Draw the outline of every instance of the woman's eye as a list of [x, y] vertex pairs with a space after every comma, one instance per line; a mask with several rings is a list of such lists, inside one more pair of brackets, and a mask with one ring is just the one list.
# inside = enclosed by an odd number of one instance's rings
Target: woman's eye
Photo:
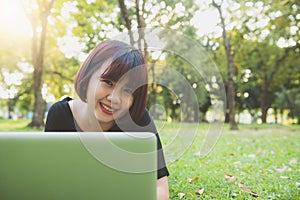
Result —
[[123, 90], [126, 95], [133, 95], [133, 93], [132, 89], [128, 88], [124, 88], [124, 90]]
[[113, 82], [111, 80], [105, 79], [100, 80], [105, 83], [105, 84], [109, 86], [113, 86]]

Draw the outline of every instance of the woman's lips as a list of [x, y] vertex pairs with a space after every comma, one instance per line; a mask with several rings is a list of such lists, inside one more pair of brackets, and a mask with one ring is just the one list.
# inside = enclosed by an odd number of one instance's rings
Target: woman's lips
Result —
[[113, 113], [113, 109], [108, 105], [100, 102], [99, 104], [102, 111], [103, 112], [107, 114], [112, 115]]

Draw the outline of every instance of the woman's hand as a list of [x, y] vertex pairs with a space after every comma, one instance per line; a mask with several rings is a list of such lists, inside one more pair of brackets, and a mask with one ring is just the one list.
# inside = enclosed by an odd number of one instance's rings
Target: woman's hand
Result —
[[157, 200], [169, 200], [169, 192], [168, 181], [168, 177], [166, 176], [163, 177], [157, 180]]

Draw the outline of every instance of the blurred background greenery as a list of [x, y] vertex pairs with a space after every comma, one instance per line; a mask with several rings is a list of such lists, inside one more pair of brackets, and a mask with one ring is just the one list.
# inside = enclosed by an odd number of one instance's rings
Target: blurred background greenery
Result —
[[[293, 0], [262, 0], [258, 1], [250, 0], [243, 1], [227, 0], [218, 1], [184, 0], [156, 0], [152, 1], [140, 0], [135, 1], [89, 0], [68, 1], [56, 0], [27, 1], [17, 0], [0, 0], [0, 17], [0, 118], [11, 119], [26, 119], [30, 127], [42, 128], [44, 124], [44, 118], [50, 105], [66, 94], [74, 98], [73, 80], [77, 70], [89, 51], [98, 43], [111, 37], [111, 33], [136, 30], [138, 28], [161, 27], [180, 32], [199, 43], [216, 64], [224, 80], [213, 80], [205, 83], [197, 78], [191, 69], [191, 65], [184, 60], [180, 60], [179, 55], [173, 55], [162, 52], [151, 52], [147, 54], [148, 61], [155, 64], [149, 65], [149, 79], [160, 79], [159, 73], [154, 77], [156, 65], [171, 66], [185, 76], [191, 86], [196, 92], [198, 99], [197, 110], [190, 109], [191, 116], [180, 116], [180, 104], [187, 104], [191, 102], [179, 102], [175, 95], [170, 95], [169, 89], [153, 84], [149, 85], [149, 108], [153, 105], [163, 105], [164, 113], [154, 109], [154, 117], [159, 120], [164, 120], [172, 122], [180, 121], [193, 122], [197, 121], [210, 122], [211, 100], [209, 93], [212, 87], [224, 81], [227, 95], [232, 94], [235, 105], [227, 105], [225, 121], [240, 123], [258, 123], [291, 124], [300, 123], [300, 83], [299, 28], [300, 22], [299, 1]], [[180, 85], [174, 80], [173, 89], [181, 91]], [[146, 41], [134, 41], [145, 47]], [[173, 77], [164, 77], [169, 81]], [[227, 102], [233, 102], [230, 98]]]

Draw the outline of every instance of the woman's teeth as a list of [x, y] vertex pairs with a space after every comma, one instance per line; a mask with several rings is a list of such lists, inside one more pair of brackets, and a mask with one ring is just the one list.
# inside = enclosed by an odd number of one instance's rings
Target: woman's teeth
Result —
[[110, 112], [114, 111], [113, 110], [113, 109], [109, 107], [104, 104], [101, 103], [102, 107], [106, 110]]

